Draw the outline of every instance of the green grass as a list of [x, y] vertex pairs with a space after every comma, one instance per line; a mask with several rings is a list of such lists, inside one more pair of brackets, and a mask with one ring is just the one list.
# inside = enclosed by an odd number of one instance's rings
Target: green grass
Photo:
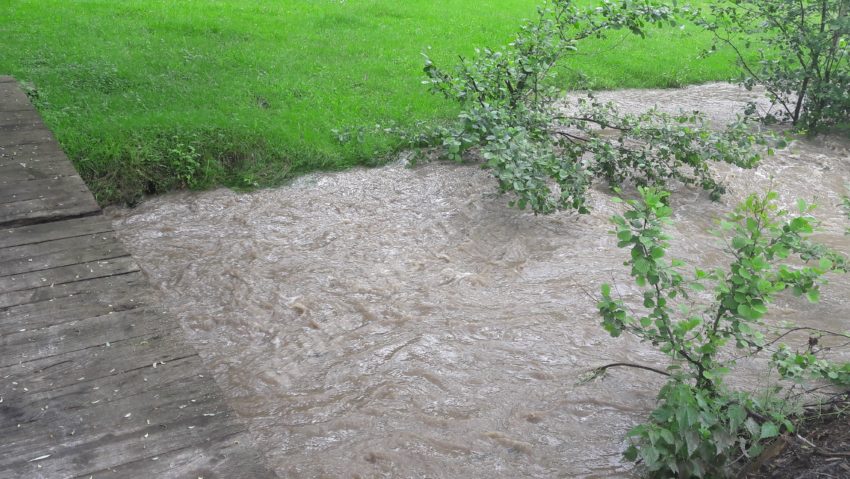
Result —
[[[402, 126], [454, 116], [457, 107], [429, 94], [421, 84], [422, 52], [428, 46], [433, 59], [445, 65], [481, 46], [498, 46], [507, 42], [523, 19], [535, 14], [535, 0], [120, 0], [7, 0], [0, 3], [0, 74], [10, 74], [27, 83], [37, 107], [101, 202], [135, 201], [142, 195], [181, 187], [204, 188], [219, 184], [238, 187], [275, 185], [300, 172], [376, 164], [399, 144], [391, 135], [368, 134], [362, 142], [340, 143], [331, 130], [395, 123]], [[614, 38], [589, 44], [569, 65], [563, 84], [576, 81], [598, 88], [674, 86], [729, 78], [733, 73], [731, 55], [719, 55], [709, 60], [697, 60], [697, 53], [708, 44], [707, 36], [692, 28], [655, 31], [648, 40]]]

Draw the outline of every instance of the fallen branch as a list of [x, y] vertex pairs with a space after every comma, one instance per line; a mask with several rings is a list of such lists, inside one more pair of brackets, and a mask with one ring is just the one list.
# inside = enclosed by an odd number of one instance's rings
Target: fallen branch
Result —
[[796, 433], [794, 437], [797, 441], [797, 442], [809, 447], [815, 454], [826, 457], [850, 457], [850, 452], [835, 452], [829, 451], [818, 446]]
[[597, 377], [602, 374], [608, 369], [615, 367], [627, 367], [645, 370], [669, 377], [671, 377], [671, 374], [665, 371], [648, 366], [639, 364], [631, 363], [617, 362], [619, 363], [612, 363], [592, 369], [593, 377]]

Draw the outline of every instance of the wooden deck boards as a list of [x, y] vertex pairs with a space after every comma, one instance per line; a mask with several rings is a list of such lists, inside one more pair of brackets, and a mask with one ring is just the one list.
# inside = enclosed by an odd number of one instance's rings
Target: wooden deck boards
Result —
[[16, 83], [8, 77], [0, 77], [0, 478], [135, 478], [275, 478], [253, 447], [245, 427], [229, 406], [196, 352], [185, 341], [178, 323], [160, 311], [149, 284], [118, 240], [91, 195]]

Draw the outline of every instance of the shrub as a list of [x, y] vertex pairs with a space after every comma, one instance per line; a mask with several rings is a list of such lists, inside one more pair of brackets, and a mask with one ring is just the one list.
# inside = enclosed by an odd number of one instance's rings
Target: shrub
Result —
[[[710, 270], [695, 269], [692, 277], [684, 275], [685, 262], [667, 259], [668, 238], [663, 229], [672, 222], [667, 192], [651, 188], [640, 188], [640, 200], [628, 200], [629, 212], [612, 217], [620, 248], [629, 248], [630, 256], [625, 264], [638, 287], [642, 289], [642, 308], [631, 308], [613, 295], [611, 285], [603, 285], [599, 308], [603, 328], [615, 337], [627, 332], [652, 345], [672, 360], [665, 371], [639, 366], [668, 376], [668, 381], [658, 394], [659, 403], [648, 421], [628, 432], [632, 442], [625, 454], [627, 459], [639, 462], [651, 477], [726, 477], [729, 465], [741, 456], [752, 458], [760, 453], [765, 442], [794, 426], [787, 416], [788, 404], [777, 396], [770, 400], [761, 399], [748, 392], [732, 392], [725, 386], [724, 379], [741, 359], [772, 352], [772, 364], [782, 378], [794, 380], [817, 378], [850, 386], [850, 365], [836, 365], [817, 357], [817, 351], [811, 347], [800, 353], [779, 342], [785, 335], [770, 341], [766, 339], [768, 305], [780, 294], [788, 292], [816, 303], [827, 273], [847, 271], [846, 257], [808, 239], [818, 223], [810, 215], [813, 207], [800, 200], [796, 215], [779, 208], [775, 191], [762, 196], [751, 195], [719, 224], [732, 262], [727, 267]], [[595, 370], [597, 376], [605, 370], [613, 364]], [[736, 355], [728, 354], [733, 346]]]
[[777, 114], [767, 113], [767, 119], [787, 120], [805, 131], [814, 132], [820, 129], [843, 125], [850, 123], [850, 0], [727, 0], [710, 3], [710, 8], [699, 17], [700, 23], [715, 35], [715, 48], [719, 44], [731, 47], [736, 53], [743, 71], [742, 83], [749, 88], [759, 84], [766, 89], [770, 98], [778, 108]]
[[446, 157], [459, 161], [472, 157], [482, 159], [498, 181], [501, 191], [515, 196], [511, 204], [522, 208], [529, 207], [536, 213], [549, 213], [563, 208], [587, 212], [585, 194], [595, 178], [603, 179], [615, 188], [627, 181], [642, 186], [663, 186], [672, 180], [699, 185], [715, 197], [723, 193], [723, 186], [711, 174], [707, 162], [720, 161], [750, 168], [759, 158], [755, 147], [766, 142], [763, 136], [753, 133], [745, 119], [730, 123], [723, 131], [711, 131], [704, 116], [697, 113], [670, 115], [653, 109], [641, 114], [621, 114], [612, 104], [603, 104], [590, 96], [582, 100], [572, 109], [559, 104], [564, 95], [551, 84], [550, 71], [577, 51], [583, 39], [618, 29], [626, 29], [641, 36], [650, 25], [675, 24], [676, 8], [646, 0], [638, 2], [605, 3], [594, 9], [580, 9], [570, 0], [549, 0], [540, 7], [537, 19], [524, 25], [512, 43], [502, 48], [477, 50], [475, 55], [450, 69], [441, 69], [426, 56], [425, 70], [431, 90], [463, 105], [463, 110], [454, 124], [434, 129], [430, 135], [416, 137], [415, 142], [430, 146], [440, 146]]

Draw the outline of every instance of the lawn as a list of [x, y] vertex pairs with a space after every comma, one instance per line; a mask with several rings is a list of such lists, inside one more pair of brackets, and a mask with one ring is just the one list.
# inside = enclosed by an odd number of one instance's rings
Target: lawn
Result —
[[[276, 185], [301, 172], [377, 164], [399, 145], [391, 135], [369, 133], [360, 141], [341, 143], [332, 131], [389, 124], [411, 125], [420, 120], [438, 121], [455, 115], [457, 107], [429, 94], [421, 84], [422, 52], [425, 48], [437, 62], [448, 63], [480, 46], [497, 46], [507, 42], [523, 19], [533, 15], [537, 0], [181, 0], [5, 0], [0, 6], [0, 74], [10, 74], [24, 82], [42, 115], [101, 202], [136, 201], [143, 195], [181, 187], [204, 188], [219, 184], [237, 187]], [[696, 54], [710, 43], [707, 36], [693, 27], [656, 30], [646, 41], [618, 34], [608, 40], [595, 40], [573, 58], [561, 80], [566, 87], [579, 83], [596, 88], [672, 86], [731, 78], [735, 71], [729, 53], [699, 61]]]

